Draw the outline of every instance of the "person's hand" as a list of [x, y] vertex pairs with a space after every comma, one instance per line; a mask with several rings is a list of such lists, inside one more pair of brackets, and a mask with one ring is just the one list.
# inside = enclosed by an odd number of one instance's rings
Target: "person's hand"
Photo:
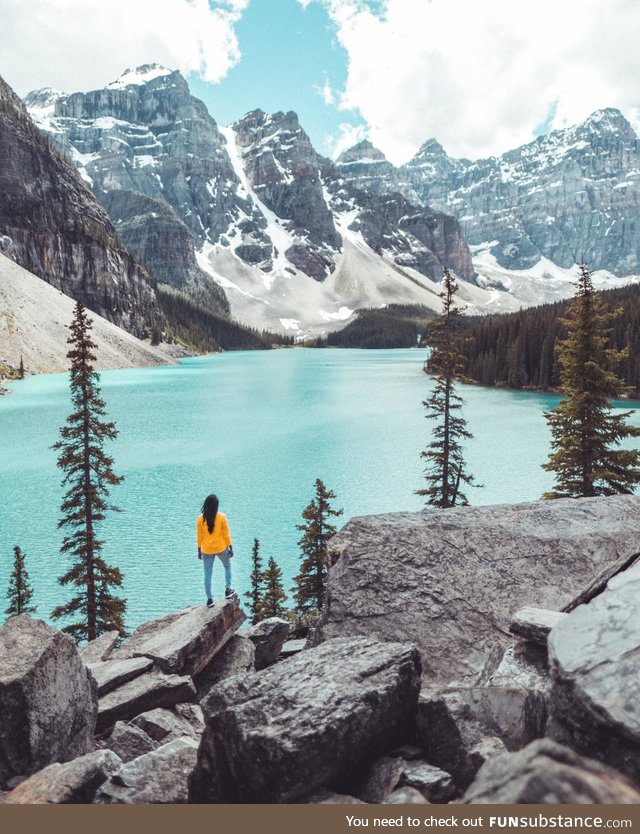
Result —
[[201, 560], [202, 560], [202, 556], [201, 551], [198, 551], [198, 559]]
[[228, 552], [230, 557], [233, 557], [234, 553], [233, 552], [233, 547], [230, 545], [228, 548]]

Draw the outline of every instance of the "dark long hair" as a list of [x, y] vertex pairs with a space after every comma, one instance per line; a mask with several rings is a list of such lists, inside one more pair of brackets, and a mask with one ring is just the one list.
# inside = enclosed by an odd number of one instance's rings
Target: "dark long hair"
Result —
[[212, 534], [219, 506], [219, 500], [217, 496], [213, 494], [209, 494], [205, 500], [202, 509], [202, 515], [204, 520], [207, 525], [209, 533]]

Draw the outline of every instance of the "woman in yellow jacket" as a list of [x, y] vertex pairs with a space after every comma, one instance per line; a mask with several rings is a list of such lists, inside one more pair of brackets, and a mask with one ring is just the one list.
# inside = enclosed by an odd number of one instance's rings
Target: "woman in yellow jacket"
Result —
[[213, 564], [217, 556], [224, 566], [226, 587], [225, 596], [230, 597], [235, 594], [231, 586], [231, 568], [230, 559], [233, 555], [233, 549], [227, 519], [224, 513], [218, 511], [219, 500], [216, 495], [211, 494], [205, 499], [201, 513], [197, 520], [197, 538], [198, 558], [203, 561], [205, 590], [207, 597], [207, 606], [211, 607], [213, 603], [211, 585]]

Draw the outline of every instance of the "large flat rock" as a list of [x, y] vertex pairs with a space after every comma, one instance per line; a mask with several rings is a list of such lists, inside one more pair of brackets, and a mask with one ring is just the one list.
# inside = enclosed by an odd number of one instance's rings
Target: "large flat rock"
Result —
[[54, 762], [65, 762], [93, 750], [93, 734], [96, 721], [97, 701], [95, 685], [79, 655], [74, 641], [68, 636], [51, 628], [41, 621], [23, 614], [9, 619], [0, 629], [0, 786], [13, 776], [31, 774]]
[[182, 610], [143, 624], [117, 649], [109, 657], [110, 661], [144, 656], [152, 659], [161, 670], [168, 674], [188, 675], [193, 676], [206, 667], [214, 656], [241, 625], [245, 617], [236, 597], [223, 600], [217, 600], [211, 608], [196, 606]]
[[330, 570], [328, 602], [318, 634], [318, 639], [365, 634], [383, 640], [407, 640], [419, 646], [427, 679], [432, 682], [475, 681], [492, 647], [510, 645], [508, 633], [511, 611], [526, 606], [560, 611], [608, 565], [628, 554], [640, 551], [640, 496], [614, 496], [605, 498], [538, 501], [524, 504], [460, 508], [353, 518], [331, 542], [341, 555]]
[[385, 643], [365, 638], [336, 639], [261, 671], [230, 678], [216, 685], [202, 703], [206, 724], [190, 789], [190, 802], [291, 802], [325, 785], [347, 794], [368, 761], [403, 741], [415, 711], [420, 683], [420, 660], [416, 649], [407, 644]]
[[101, 697], [151, 669], [154, 661], [145, 657], [136, 657], [122, 660], [110, 660], [102, 662], [85, 663], [97, 684], [99, 698]]
[[98, 788], [123, 765], [121, 759], [110, 750], [97, 750], [63, 764], [54, 763], [28, 778], [7, 795], [3, 802], [9, 804], [88, 804], [92, 802]]
[[551, 690], [549, 700], [550, 721], [547, 734], [583, 753], [613, 766], [640, 785], [640, 620], [639, 611], [640, 589], [640, 562], [610, 579], [606, 589], [588, 603], [578, 606], [560, 623], [552, 629], [549, 639]]
[[140, 676], [100, 698], [96, 731], [101, 732], [119, 721], [127, 721], [144, 712], [160, 707], [172, 707], [178, 704], [192, 700], [197, 692], [190, 676], [166, 675], [159, 672], [150, 672]]

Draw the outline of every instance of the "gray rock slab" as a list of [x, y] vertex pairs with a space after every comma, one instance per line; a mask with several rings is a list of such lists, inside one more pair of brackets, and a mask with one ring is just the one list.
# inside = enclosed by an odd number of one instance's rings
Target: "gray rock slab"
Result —
[[99, 703], [97, 726], [98, 733], [105, 730], [120, 720], [129, 720], [142, 713], [157, 707], [172, 707], [179, 703], [192, 700], [195, 695], [195, 688], [190, 676], [166, 675], [159, 672], [151, 672], [138, 677], [103, 697]]
[[457, 792], [462, 793], [473, 780], [477, 772], [487, 759], [505, 752], [505, 743], [475, 717], [458, 691], [437, 693], [422, 692], [420, 696], [416, 718], [416, 738], [424, 753], [424, 760], [452, 775]]
[[524, 690], [544, 692], [548, 682], [548, 660], [546, 652], [536, 645], [519, 643], [515, 646], [511, 646], [507, 649], [496, 667], [487, 678], [485, 685], [491, 687], [515, 688]]
[[406, 763], [402, 758], [394, 757], [383, 757], [373, 763], [368, 770], [363, 787], [357, 793], [358, 797], [368, 803], [380, 803], [396, 788], [405, 769]]
[[307, 639], [300, 639], [286, 640], [283, 644], [280, 653], [283, 658], [288, 657], [301, 651], [306, 647]]
[[640, 619], [638, 605], [640, 598], [640, 562], [609, 580], [607, 589], [587, 603], [576, 608], [552, 630], [549, 639], [549, 651], [551, 688], [549, 698], [550, 719], [547, 733], [556, 740], [568, 744], [582, 754], [598, 759], [616, 768], [640, 786]]
[[244, 621], [245, 617], [236, 597], [223, 600], [217, 600], [211, 608], [196, 606], [182, 610], [143, 624], [111, 655], [112, 660], [144, 656], [152, 658], [160, 669], [167, 674], [189, 675], [194, 676], [205, 667]]
[[530, 804], [588, 804], [592, 803], [623, 804], [636, 804], [640, 802], [640, 794], [619, 773], [599, 763], [581, 756], [570, 750], [547, 739], [541, 739], [534, 742], [521, 751], [500, 756], [485, 763], [463, 798], [464, 803], [498, 804], [507, 803]]
[[354, 776], [361, 773], [367, 762], [404, 741], [415, 711], [420, 683], [420, 658], [415, 648], [407, 644], [385, 643], [365, 638], [336, 639], [256, 673], [230, 678], [214, 687], [202, 704], [206, 725], [190, 789], [190, 802], [291, 802], [326, 784], [343, 793], [351, 793]]
[[234, 634], [201, 672], [194, 679], [199, 699], [203, 698], [214, 685], [227, 678], [237, 674], [244, 674], [255, 670], [255, 645], [246, 635]]
[[129, 681], [150, 670], [155, 663], [148, 657], [137, 657], [123, 660], [109, 660], [104, 662], [86, 663], [97, 684], [99, 697], [105, 695]]
[[345, 794], [341, 794], [327, 789], [321, 789], [300, 801], [304, 804], [317, 804], [321, 805], [326, 804], [366, 804], [361, 800], [353, 796]]
[[93, 800], [97, 790], [107, 779], [121, 767], [122, 760], [110, 750], [98, 750], [79, 757], [69, 762], [52, 764], [31, 776], [3, 798], [3, 804], [90, 804]]
[[174, 708], [177, 714], [186, 719], [190, 724], [197, 736], [200, 736], [204, 730], [204, 717], [202, 709], [198, 704], [192, 703], [180, 703]]
[[124, 765], [104, 784], [96, 797], [96, 802], [100, 804], [186, 804], [188, 795], [187, 786], [190, 775], [196, 762], [198, 745], [193, 739], [181, 738], [172, 741]]
[[68, 636], [49, 627], [43, 622], [23, 614], [12, 617], [0, 628], [0, 785], [15, 775], [31, 774], [54, 762], [64, 762], [92, 751], [97, 709], [97, 696], [95, 685], [79, 655], [74, 641]]
[[157, 745], [144, 731], [137, 726], [120, 721], [115, 724], [115, 725], [109, 737], [106, 742], [107, 747], [117, 755], [124, 762], [128, 762], [156, 749]]
[[565, 613], [542, 608], [525, 607], [518, 610], [513, 614], [509, 627], [510, 632], [518, 637], [546, 646], [549, 633], [554, 626], [567, 616]]
[[506, 687], [488, 686], [484, 687], [456, 688], [454, 691], [466, 709], [469, 716], [477, 721], [487, 729], [488, 733], [502, 739], [507, 750], [511, 751], [521, 749], [535, 739], [544, 736], [547, 717], [547, 702], [545, 692], [538, 689], [530, 689], [518, 687]]
[[428, 684], [475, 683], [493, 645], [510, 646], [508, 631], [511, 611], [524, 606], [561, 610], [598, 573], [632, 550], [640, 551], [640, 496], [626, 496], [538, 501], [525, 504], [454, 508], [445, 512], [399, 513], [351, 519], [331, 542], [340, 555], [329, 571], [328, 601], [319, 629], [322, 638], [365, 635], [384, 640], [408, 640], [419, 647]]
[[141, 714], [132, 719], [131, 723], [140, 728], [155, 741], [163, 743], [174, 738], [185, 736], [196, 739], [197, 733], [188, 719], [168, 709], [158, 708]]
[[625, 571], [640, 561], [640, 554], [635, 549], [632, 553], [624, 555], [614, 562], [608, 565], [576, 596], [563, 609], [564, 612], [570, 612], [578, 606], [589, 602], [605, 590], [610, 579], [620, 573]]
[[246, 635], [255, 646], [255, 670], [261, 670], [274, 663], [278, 657], [289, 633], [289, 625], [288, 621], [278, 617], [272, 617], [261, 621], [247, 630]]
[[118, 631], [109, 631], [104, 633], [94, 640], [88, 642], [78, 647], [79, 652], [82, 659], [85, 664], [97, 663], [106, 660], [112, 652], [119, 637]]
[[415, 761], [406, 764], [399, 780], [398, 787], [416, 788], [430, 803], [446, 803], [455, 796], [456, 790], [451, 775], [440, 769], [423, 761]]

